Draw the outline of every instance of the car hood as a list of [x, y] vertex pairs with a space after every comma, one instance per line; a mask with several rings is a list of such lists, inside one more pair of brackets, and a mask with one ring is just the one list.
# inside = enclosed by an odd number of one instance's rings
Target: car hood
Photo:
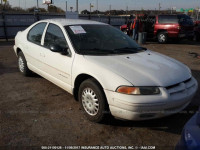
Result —
[[117, 55], [98, 56], [94, 56], [84, 55], [87, 60], [113, 72], [127, 80], [135, 86], [160, 86], [164, 87], [173, 85], [179, 83], [188, 79], [191, 77], [190, 69], [185, 65], [176, 60], [158, 53], [147, 50], [148, 51], [133, 54]]

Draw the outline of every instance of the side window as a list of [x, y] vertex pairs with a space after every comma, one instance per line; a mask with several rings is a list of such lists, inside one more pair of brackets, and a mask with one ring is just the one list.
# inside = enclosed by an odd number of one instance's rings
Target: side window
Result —
[[44, 41], [44, 46], [48, 48], [51, 46], [49, 45], [59, 45], [62, 49], [63, 47], [63, 49], [67, 47], [67, 42], [62, 31], [58, 26], [53, 24], [49, 24], [48, 29], [47, 29]]
[[43, 34], [45, 28], [47, 23], [40, 23], [36, 25], [29, 31], [28, 35], [28, 39], [29, 41], [40, 45], [41, 43], [42, 34]]
[[159, 18], [158, 22], [162, 24], [163, 22], [163, 24], [168, 23], [178, 23], [178, 19], [177, 15], [159, 15], [158, 20]]

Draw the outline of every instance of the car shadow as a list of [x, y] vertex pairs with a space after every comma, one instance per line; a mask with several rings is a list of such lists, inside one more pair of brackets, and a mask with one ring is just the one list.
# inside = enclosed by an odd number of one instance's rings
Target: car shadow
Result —
[[[193, 41], [185, 39], [181, 39], [183, 40], [170, 40], [166, 43], [164, 44], [171, 44], [169, 45], [174, 44], [189, 45], [193, 45], [200, 46], [200, 42]], [[156, 41], [158, 40], [152, 39], [148, 39], [144, 45], [153, 44], [160, 44]]]
[[[15, 67], [5, 67], [1, 62], [0, 64], [0, 75], [5, 74], [16, 73], [20, 73], [20, 72], [17, 66]], [[36, 78], [43, 78], [41, 76], [33, 72], [27, 77]]]
[[[187, 108], [180, 112], [171, 116], [166, 117], [158, 119], [149, 120], [143, 121], [126, 121], [113, 118], [115, 117], [110, 117], [106, 119], [103, 123], [105, 125], [117, 126], [124, 127], [129, 127], [130, 130], [136, 128], [149, 128], [147, 129], [162, 131], [180, 135], [183, 128], [187, 121], [197, 112], [200, 105], [200, 88], [199, 88], [196, 94], [191, 103]], [[192, 70], [193, 75], [197, 80], [200, 85], [200, 71], [194, 70]]]

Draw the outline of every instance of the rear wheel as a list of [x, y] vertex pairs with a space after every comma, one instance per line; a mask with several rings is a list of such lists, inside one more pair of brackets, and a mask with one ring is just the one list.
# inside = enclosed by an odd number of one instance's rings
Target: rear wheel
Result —
[[159, 32], [157, 36], [158, 42], [162, 44], [167, 43], [168, 39], [167, 33], [165, 32]]
[[30, 76], [32, 72], [30, 71], [27, 65], [27, 62], [25, 58], [23, 53], [20, 51], [18, 54], [18, 67], [20, 72], [25, 76]]
[[194, 35], [194, 41], [198, 41], [196, 42], [200, 41], [200, 34], [196, 33]]
[[89, 119], [88, 120], [95, 122], [100, 122], [104, 120], [108, 112], [108, 106], [106, 98], [104, 93], [103, 90], [99, 84], [96, 80], [91, 78], [86, 80], [80, 85], [79, 92], [79, 99], [81, 106], [84, 111], [85, 116]]
[[123, 30], [122, 32], [127, 35], [127, 30]]

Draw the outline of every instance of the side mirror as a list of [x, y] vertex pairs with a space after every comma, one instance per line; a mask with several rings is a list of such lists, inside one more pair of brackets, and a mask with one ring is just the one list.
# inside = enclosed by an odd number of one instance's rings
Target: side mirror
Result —
[[49, 47], [52, 52], [62, 52], [62, 48], [58, 45], [50, 45], [50, 47]]
[[61, 53], [63, 55], [69, 55], [70, 54], [69, 49], [68, 47], [64, 48], [60, 47], [62, 46], [56, 45], [50, 45], [50, 50], [53, 52]]
[[67, 48], [62, 49], [62, 50], [61, 54], [64, 55], [69, 55], [70, 53], [68, 46]]

